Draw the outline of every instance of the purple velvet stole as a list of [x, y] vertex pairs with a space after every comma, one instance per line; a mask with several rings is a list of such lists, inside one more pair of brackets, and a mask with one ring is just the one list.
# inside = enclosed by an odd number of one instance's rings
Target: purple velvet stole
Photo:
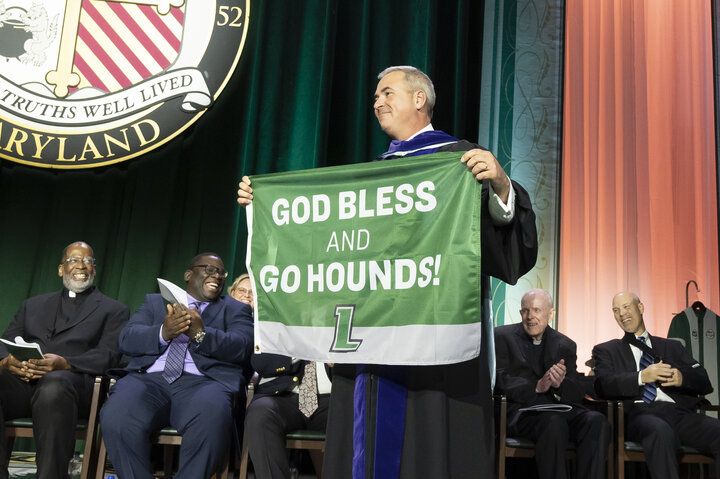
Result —
[[[352, 469], [353, 479], [366, 479], [366, 454], [373, 454], [373, 479], [395, 479], [399, 478], [404, 432], [407, 397], [407, 389], [404, 385], [404, 367], [383, 366], [383, 371], [388, 373], [386, 377], [366, 372], [364, 365], [358, 365], [356, 375], [354, 397], [353, 448], [353, 460]], [[457, 139], [439, 130], [431, 130], [420, 134], [410, 140], [403, 141], [393, 140], [388, 150], [377, 159], [382, 160], [435, 153], [440, 147], [457, 142]], [[373, 404], [367, 404], [368, 382], [377, 381], [377, 394], [375, 400], [374, 451], [366, 450], [368, 410]]]
[[[406, 381], [406, 366], [381, 366], [383, 377], [374, 372], [367, 372], [365, 365], [357, 365], [354, 396], [353, 449], [352, 474], [353, 479], [366, 479], [366, 455], [372, 455], [372, 479], [395, 479], [399, 477], [404, 431], [407, 394], [407, 389], [404, 385]], [[372, 434], [373, 442], [368, 444], [368, 434]], [[368, 423], [374, 416], [374, 420], [372, 424]], [[366, 449], [367, 445], [374, 449]]]
[[422, 133], [409, 140], [402, 141], [398, 140], [391, 141], [388, 151], [378, 157], [382, 160], [410, 156], [416, 156], [434, 153], [441, 147], [447, 145], [457, 142], [459, 140], [439, 130], [431, 130]]

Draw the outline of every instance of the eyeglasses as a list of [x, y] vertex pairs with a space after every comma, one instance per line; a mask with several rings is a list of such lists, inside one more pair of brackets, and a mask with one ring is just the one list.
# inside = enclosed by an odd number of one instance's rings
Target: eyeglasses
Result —
[[204, 268], [204, 271], [207, 276], [217, 275], [223, 279], [227, 277], [229, 273], [225, 269], [219, 268], [215, 266], [207, 264], [198, 264], [200, 265], [195, 265], [191, 268]]
[[236, 295], [241, 296], [245, 296], [249, 297], [252, 296], [252, 291], [251, 289], [241, 288], [237, 288], [233, 290], [233, 294]]
[[94, 265], [94, 258], [90, 257], [86, 257], [82, 258], [70, 257], [72, 258], [68, 258], [63, 262], [69, 266], [73, 267], [78, 265], [78, 264], [82, 262], [85, 266], [90, 266]]

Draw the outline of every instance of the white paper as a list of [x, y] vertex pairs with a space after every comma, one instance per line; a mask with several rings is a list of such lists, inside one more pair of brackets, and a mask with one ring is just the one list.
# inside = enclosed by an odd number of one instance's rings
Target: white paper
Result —
[[572, 410], [572, 406], [565, 404], [541, 404], [537, 405], [531, 406], [519, 409], [519, 411], [534, 411], [541, 412], [545, 411], [550, 412], [567, 412]]
[[162, 296], [165, 300], [172, 304], [177, 303], [181, 304], [187, 307], [188, 305], [187, 294], [185, 290], [170, 282], [161, 278], [157, 278], [159, 289]]

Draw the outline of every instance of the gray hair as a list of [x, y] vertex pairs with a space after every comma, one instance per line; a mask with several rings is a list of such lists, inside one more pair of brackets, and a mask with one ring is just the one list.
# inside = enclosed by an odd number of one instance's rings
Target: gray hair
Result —
[[426, 103], [428, 116], [432, 118], [436, 97], [433, 82], [425, 73], [413, 66], [392, 66], [385, 69], [378, 74], [379, 81], [388, 74], [399, 70], [405, 74], [405, 80], [409, 88], [412, 92], [419, 91], [424, 91], [426, 98]]

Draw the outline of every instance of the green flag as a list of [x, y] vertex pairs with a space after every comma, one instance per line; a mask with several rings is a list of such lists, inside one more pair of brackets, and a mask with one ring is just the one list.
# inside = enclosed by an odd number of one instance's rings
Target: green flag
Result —
[[440, 153], [419, 157], [257, 176], [251, 177], [254, 199], [247, 211], [249, 237], [247, 260], [255, 294], [255, 339], [257, 352], [274, 353], [324, 362], [423, 365], [455, 363], [477, 357], [480, 348], [481, 294], [480, 234], [481, 186], [459, 160], [463, 153]]

